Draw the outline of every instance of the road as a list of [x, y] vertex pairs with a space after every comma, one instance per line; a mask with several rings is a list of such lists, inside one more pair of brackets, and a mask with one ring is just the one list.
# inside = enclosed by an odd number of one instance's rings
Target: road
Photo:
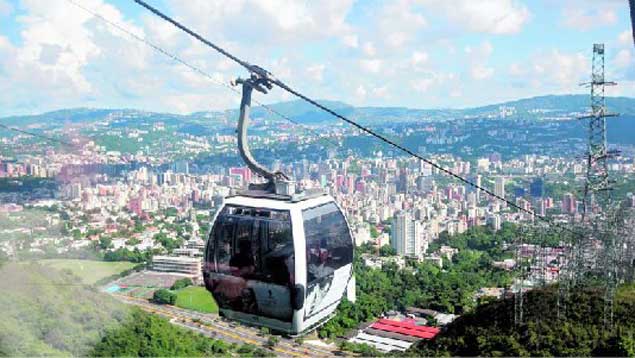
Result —
[[[171, 306], [154, 304], [144, 299], [113, 293], [112, 296], [125, 303], [134, 305], [147, 312], [160, 315], [169, 319], [171, 323], [186, 328], [190, 329], [209, 337], [223, 340], [229, 342], [242, 344], [246, 343], [262, 347], [266, 347], [267, 337], [260, 336], [258, 330], [225, 320], [214, 314], [206, 314]], [[280, 336], [280, 341], [276, 346], [271, 349], [279, 356], [286, 357], [329, 357], [333, 356], [335, 351], [324, 347], [319, 347], [306, 342], [300, 345], [289, 339]]]

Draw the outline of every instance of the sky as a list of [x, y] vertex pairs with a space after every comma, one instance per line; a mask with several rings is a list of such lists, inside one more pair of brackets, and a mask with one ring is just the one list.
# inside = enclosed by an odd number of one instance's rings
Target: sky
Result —
[[[359, 106], [399, 106], [417, 108], [464, 108], [547, 94], [587, 93], [588, 89], [578, 86], [590, 78], [592, 43], [605, 43], [607, 77], [620, 84], [608, 90], [608, 95], [635, 97], [635, 55], [626, 0], [328, 0], [312, 1], [293, 0], [146, 0], [151, 4], [243, 59], [267, 69], [283, 81], [313, 98], [336, 100]], [[31, 114], [71, 107], [126, 108], [177, 113], [237, 108], [240, 95], [221, 85], [246, 74], [244, 70], [129, 0], [0, 0], [0, 116]], [[200, 75], [86, 12], [75, 4], [87, 8], [208, 73], [212, 79]], [[257, 99], [266, 103], [293, 99], [278, 88], [266, 95], [258, 94]]]

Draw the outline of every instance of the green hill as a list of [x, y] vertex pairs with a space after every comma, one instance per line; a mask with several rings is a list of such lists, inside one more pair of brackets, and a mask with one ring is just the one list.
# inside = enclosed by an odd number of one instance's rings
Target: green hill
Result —
[[84, 356], [91, 352], [93, 348], [107, 329], [116, 327], [129, 315], [128, 308], [124, 305], [88, 286], [81, 284], [80, 279], [65, 270], [55, 270], [43, 265], [37, 264], [7, 263], [0, 268], [0, 308], [2, 306], [0, 324], [0, 356], [34, 356], [51, 355], [58, 356], [65, 355]]
[[615, 316], [616, 328], [611, 332], [603, 328], [603, 295], [601, 290], [588, 289], [583, 291], [572, 292], [566, 303], [567, 309], [566, 318], [558, 319], [557, 287], [534, 290], [527, 293], [524, 302], [525, 318], [522, 325], [514, 326], [514, 299], [506, 299], [479, 306], [476, 310], [461, 317], [451, 324], [434, 341], [421, 343], [408, 351], [407, 355], [426, 356], [635, 356], [635, 286], [620, 287], [616, 297]]

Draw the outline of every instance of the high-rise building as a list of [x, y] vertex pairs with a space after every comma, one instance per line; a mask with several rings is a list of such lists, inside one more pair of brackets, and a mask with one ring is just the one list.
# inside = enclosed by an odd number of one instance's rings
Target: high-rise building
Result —
[[497, 196], [505, 198], [505, 178], [501, 176], [495, 178], [495, 188], [494, 192]]
[[[475, 198], [478, 203], [480, 200], [480, 190], [475, 187], [471, 185], [467, 185], [466, 189], [468, 193], [475, 193]], [[479, 187], [481, 186], [481, 184], [482, 176], [479, 174], [475, 174], [477, 175], [470, 176], [468, 179]]]
[[544, 188], [544, 183], [542, 178], [535, 178], [530, 185], [530, 195], [535, 198], [541, 197], [543, 196]]
[[571, 193], [567, 193], [563, 196], [562, 205], [562, 212], [565, 213], [575, 214], [577, 211], [577, 205], [576, 198]]
[[399, 256], [420, 257], [423, 253], [423, 224], [419, 221], [413, 220], [410, 214], [402, 211], [395, 214], [393, 218], [393, 227], [391, 241], [392, 246]]

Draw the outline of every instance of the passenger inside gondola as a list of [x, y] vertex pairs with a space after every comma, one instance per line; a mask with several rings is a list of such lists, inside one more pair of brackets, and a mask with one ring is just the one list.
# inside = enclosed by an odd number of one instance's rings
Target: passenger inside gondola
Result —
[[253, 273], [255, 268], [255, 262], [250, 241], [240, 241], [239, 243], [238, 252], [233, 255], [230, 260], [229, 263], [232, 274], [236, 276], [245, 277], [245, 276]]

